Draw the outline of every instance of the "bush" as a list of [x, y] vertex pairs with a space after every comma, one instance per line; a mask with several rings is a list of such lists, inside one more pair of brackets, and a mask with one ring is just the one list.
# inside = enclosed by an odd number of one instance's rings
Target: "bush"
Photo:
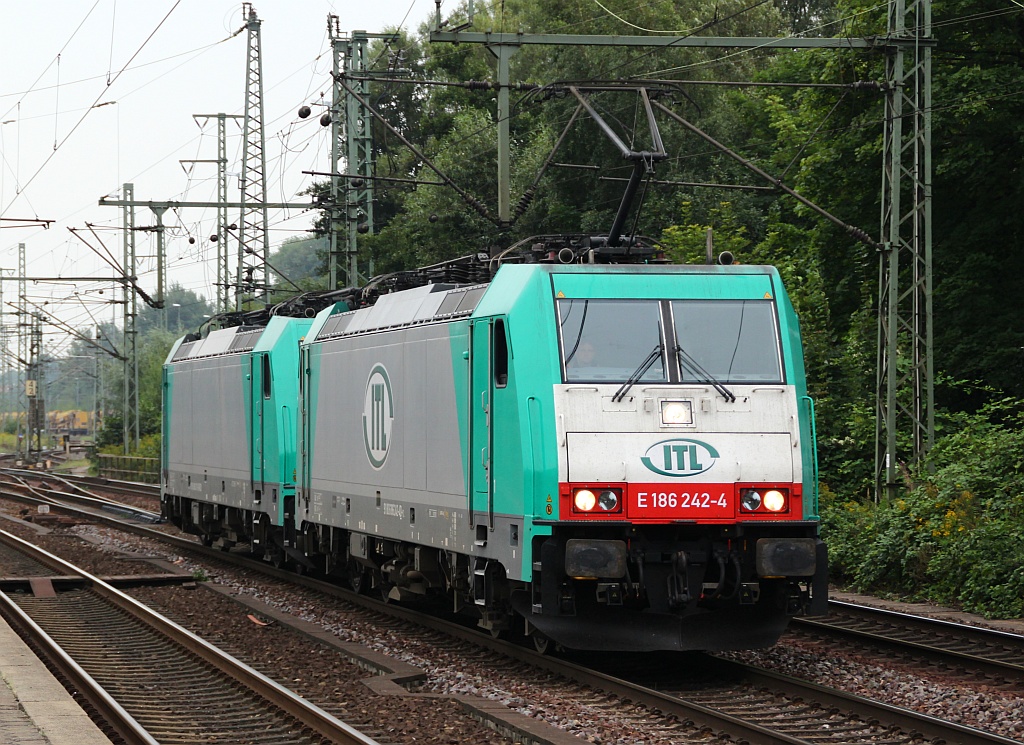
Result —
[[1024, 616], [1024, 419], [1015, 400], [1006, 399], [988, 404], [979, 414], [959, 416], [947, 435], [940, 437], [930, 455], [931, 473], [924, 469], [904, 498], [881, 504], [842, 500], [825, 491], [822, 498], [823, 534], [829, 546], [832, 577], [857, 589], [949, 604], [991, 617], [1010, 618]]

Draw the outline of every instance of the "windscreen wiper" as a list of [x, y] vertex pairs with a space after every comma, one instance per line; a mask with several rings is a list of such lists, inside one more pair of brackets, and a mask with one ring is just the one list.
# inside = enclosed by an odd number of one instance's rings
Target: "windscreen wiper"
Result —
[[627, 379], [612, 397], [612, 402], [620, 402], [636, 382], [638, 382], [661, 356], [663, 348], [661, 343], [659, 342], [652, 351]]
[[680, 346], [676, 345], [676, 352], [679, 363], [682, 369], [689, 372], [701, 382], [711, 384], [719, 394], [721, 394], [730, 403], [735, 401], [736, 397], [731, 391], [718, 381]]

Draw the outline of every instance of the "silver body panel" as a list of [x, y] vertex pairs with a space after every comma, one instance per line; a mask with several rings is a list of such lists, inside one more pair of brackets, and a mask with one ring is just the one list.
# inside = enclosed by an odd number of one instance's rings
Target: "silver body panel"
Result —
[[187, 360], [167, 366], [171, 389], [169, 461], [165, 465], [168, 480], [165, 486], [166, 492], [235, 507], [251, 508], [251, 462], [246, 433], [246, 386], [242, 385], [246, 372], [242, 367], [248, 356], [237, 354]]
[[[785, 385], [729, 386], [737, 400], [729, 403], [709, 386], [635, 385], [621, 401], [612, 401], [618, 385], [572, 384], [554, 386], [559, 458], [559, 482], [673, 482], [683, 474], [661, 475], [644, 466], [641, 458], [661, 441], [695, 438], [712, 446], [719, 453], [712, 466], [702, 463], [703, 470], [694, 477], [721, 483], [742, 481], [801, 482], [802, 466], [795, 388]], [[665, 400], [690, 402], [693, 424], [668, 426], [661, 423], [661, 402]]]

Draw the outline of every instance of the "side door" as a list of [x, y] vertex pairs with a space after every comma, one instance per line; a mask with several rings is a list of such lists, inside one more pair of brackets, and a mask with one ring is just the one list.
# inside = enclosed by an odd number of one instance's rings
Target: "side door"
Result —
[[311, 408], [313, 382], [311, 378], [312, 371], [310, 362], [311, 352], [309, 347], [300, 347], [299, 356], [299, 426], [297, 452], [299, 482], [297, 486], [298, 495], [307, 509], [311, 498], [312, 464], [312, 415]]
[[254, 503], [261, 504], [265, 490], [265, 483], [266, 456], [265, 427], [264, 420], [265, 402], [269, 397], [271, 381], [269, 353], [255, 353], [250, 356], [251, 372], [251, 421], [252, 431], [250, 439]]
[[470, 322], [470, 383], [469, 387], [470, 451], [468, 460], [470, 475], [470, 519], [475, 531], [475, 544], [485, 545], [489, 530], [493, 529], [493, 475], [492, 471], [493, 443], [492, 419], [493, 389], [491, 342], [492, 319], [482, 319]]

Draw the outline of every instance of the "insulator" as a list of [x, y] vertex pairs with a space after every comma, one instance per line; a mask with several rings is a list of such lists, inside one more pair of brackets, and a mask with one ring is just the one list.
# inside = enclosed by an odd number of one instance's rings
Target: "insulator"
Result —
[[534, 190], [530, 189], [523, 194], [517, 204], [515, 211], [518, 216], [520, 216], [525, 213], [534, 198], [535, 192]]

